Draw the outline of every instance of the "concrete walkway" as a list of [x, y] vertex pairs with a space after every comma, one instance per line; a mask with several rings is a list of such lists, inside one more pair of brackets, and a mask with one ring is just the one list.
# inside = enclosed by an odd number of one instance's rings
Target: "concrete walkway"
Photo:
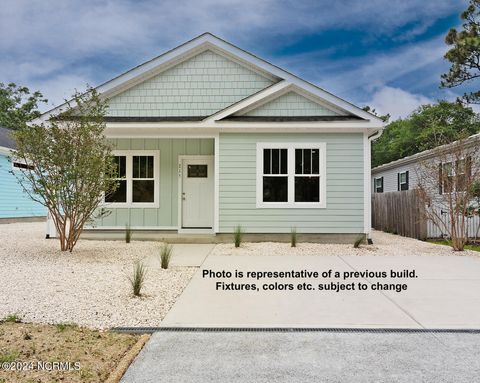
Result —
[[480, 374], [480, 334], [385, 333], [330, 333], [320, 332], [298, 333], [245, 332], [159, 332], [154, 334], [122, 379], [122, 383], [182, 383], [199, 382], [260, 383], [275, 382], [279, 383], [342, 382], [369, 383], [375, 382], [404, 383], [420, 382], [427, 383], [476, 383]]
[[[349, 257], [339, 256], [209, 256], [163, 321], [161, 326], [172, 327], [337, 327], [360, 328], [480, 328], [480, 257], [405, 256], [400, 257], [374, 256]], [[270, 279], [258, 281], [252, 279], [202, 278], [203, 269], [217, 271], [284, 271], [305, 269], [319, 272], [331, 270], [342, 272], [347, 271], [393, 271], [415, 270], [418, 278], [408, 279], [374, 279], [357, 277], [346, 282], [373, 284], [377, 282], [386, 283], [407, 284], [407, 290], [401, 292], [357, 291], [327, 292], [317, 291], [216, 291], [216, 282], [235, 283], [255, 283], [260, 287], [264, 284], [309, 282], [316, 286], [320, 283], [335, 281], [340, 279], [318, 280], [288, 280]]]

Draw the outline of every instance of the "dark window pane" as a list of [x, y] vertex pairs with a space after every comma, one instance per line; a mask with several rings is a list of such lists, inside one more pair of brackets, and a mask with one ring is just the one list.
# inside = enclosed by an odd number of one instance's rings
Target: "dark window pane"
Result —
[[280, 161], [279, 154], [280, 150], [278, 149], [272, 149], [272, 174], [279, 174], [279, 159]]
[[116, 178], [124, 178], [126, 175], [126, 157], [124, 156], [115, 156], [113, 159], [114, 163], [116, 167]]
[[288, 163], [287, 157], [288, 153], [287, 149], [282, 149], [280, 150], [281, 154], [281, 169], [280, 173], [283, 174], [287, 174], [288, 170], [287, 171], [288, 167], [287, 165]]
[[304, 149], [303, 152], [303, 174], [311, 174], [311, 149]]
[[207, 178], [208, 176], [208, 165], [188, 165], [188, 175], [186, 175], [190, 178]]
[[145, 203], [150, 202], [154, 202], [154, 180], [133, 180], [133, 190], [132, 201], [135, 202]]
[[133, 178], [153, 178], [153, 156], [133, 156]]
[[295, 177], [295, 202], [319, 202], [319, 190], [320, 182], [319, 177]]
[[117, 189], [113, 192], [105, 195], [105, 202], [109, 202], [111, 203], [115, 202], [124, 203], [126, 202], [126, 185], [127, 181], [125, 180], [120, 180], [122, 181], [118, 181], [118, 185]]
[[271, 174], [271, 149], [264, 149], [264, 174]]
[[319, 174], [319, 149], [312, 149], [312, 174]]
[[302, 167], [303, 159], [302, 161], [303, 150], [301, 149], [295, 149], [295, 173], [298, 174], [302, 174]]
[[263, 202], [288, 202], [288, 177], [263, 177]]

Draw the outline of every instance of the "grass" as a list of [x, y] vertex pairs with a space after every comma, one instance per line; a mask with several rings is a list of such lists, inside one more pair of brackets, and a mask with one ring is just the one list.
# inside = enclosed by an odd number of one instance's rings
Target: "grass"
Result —
[[141, 291], [144, 285], [146, 277], [147, 272], [147, 268], [141, 263], [140, 262], [136, 262], [133, 269], [133, 274], [129, 279], [132, 289], [133, 295], [135, 296], [139, 296], [141, 295]]
[[242, 240], [243, 234], [243, 230], [241, 226], [242, 225], [237, 225], [234, 230], [234, 243], [236, 248], [240, 247]]
[[292, 228], [291, 231], [291, 247], [296, 247], [297, 241], [297, 233], [296, 228]]
[[170, 261], [172, 254], [172, 246], [168, 244], [164, 244], [161, 249], [160, 252], [160, 258], [161, 268], [164, 269], [168, 269]]
[[359, 235], [356, 239], [354, 243], [354, 248], [359, 248], [361, 244], [365, 242], [365, 236], [366, 235], [363, 234]]
[[130, 243], [131, 242], [132, 232], [131, 228], [129, 224], [126, 224], [125, 231], [125, 241], [126, 243]]
[[69, 329], [74, 329], [78, 327], [76, 324], [72, 323], [59, 323], [55, 325], [57, 329], [59, 332], [63, 332]]
[[[444, 245], [452, 247], [451, 246], [451, 241], [446, 239], [428, 239], [427, 242], [440, 245]], [[467, 244], [464, 246], [464, 250], [470, 250], [480, 252], [480, 245], [478, 244]]]
[[[123, 334], [106, 331], [98, 331], [76, 326], [67, 326], [68, 331], [59, 332], [56, 325], [4, 322], [0, 326], [0, 363], [17, 361], [80, 362], [80, 370], [60, 371], [36, 370], [14, 371], [0, 370], [0, 382], [17, 383], [48, 383], [52, 382], [87, 383], [94, 383], [106, 381], [119, 362], [138, 340], [139, 335]], [[29, 333], [29, 339], [25, 339], [24, 333]]]
[[3, 318], [0, 322], [21, 323], [21, 319], [19, 315], [15, 313], [14, 314], [10, 314]]

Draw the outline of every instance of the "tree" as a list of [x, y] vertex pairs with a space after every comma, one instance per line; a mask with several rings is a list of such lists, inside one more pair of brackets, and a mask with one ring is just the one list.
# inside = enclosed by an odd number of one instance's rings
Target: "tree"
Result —
[[480, 141], [478, 137], [469, 139], [465, 137], [450, 144], [437, 147], [434, 151], [432, 157], [421, 162], [416, 168], [417, 182], [417, 188], [421, 199], [426, 206], [424, 213], [428, 219], [451, 239], [451, 245], [455, 251], [462, 251], [468, 240], [468, 219], [471, 214], [471, 203], [474, 198], [475, 188], [474, 186], [480, 175]]
[[116, 188], [118, 183], [114, 180], [116, 173], [116, 166], [113, 162], [111, 145], [104, 135], [106, 106], [94, 89], [89, 89], [85, 94], [76, 93], [64, 112], [45, 123], [22, 127], [14, 133], [17, 145], [14, 157], [19, 158], [29, 165], [17, 178], [24, 191], [34, 200], [47, 207], [55, 225], [59, 237], [61, 250], [71, 252], [77, 242], [85, 224], [92, 216], [101, 202], [102, 193], [112, 193]]
[[[454, 28], [450, 29], [445, 39], [446, 44], [452, 46], [443, 57], [451, 63], [449, 71], [441, 76], [441, 86], [451, 88], [470, 82], [480, 76], [480, 0], [470, 0], [468, 8], [460, 15], [463, 21], [462, 30], [458, 31]], [[480, 91], [476, 91], [464, 94], [463, 99], [469, 103], [480, 103]]]
[[30, 93], [30, 90], [26, 87], [18, 86], [14, 83], [9, 83], [7, 86], [0, 82], [0, 125], [14, 130], [18, 129], [41, 114], [38, 108], [40, 103], [47, 103], [41, 92], [37, 91]]
[[381, 137], [372, 144], [372, 166], [376, 166], [415, 154], [421, 151], [434, 148], [439, 145], [447, 144], [463, 137], [472, 135], [480, 131], [480, 118], [471, 108], [457, 102], [452, 103], [444, 101], [435, 104], [423, 105], [413, 112], [408, 118], [397, 120], [387, 125]]
[[372, 114], [380, 118], [383, 121], [387, 123], [391, 116], [390, 115], [390, 114], [383, 115], [379, 115], [376, 110], [377, 109], [372, 108], [368, 105], [362, 108], [363, 110]]

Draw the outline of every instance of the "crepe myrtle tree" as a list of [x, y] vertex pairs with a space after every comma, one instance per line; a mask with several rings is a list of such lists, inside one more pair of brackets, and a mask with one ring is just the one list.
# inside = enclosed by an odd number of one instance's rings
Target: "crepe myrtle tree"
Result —
[[450, 238], [452, 248], [456, 251], [463, 251], [469, 237], [468, 228], [468, 221], [471, 216], [471, 207], [475, 197], [475, 185], [480, 176], [480, 138], [474, 136], [468, 140], [466, 136], [454, 142], [434, 149], [432, 158], [424, 160], [416, 168], [418, 194], [427, 207], [424, 211], [425, 217]]
[[77, 242], [85, 224], [91, 219], [102, 201], [101, 194], [113, 192], [117, 188], [116, 167], [113, 161], [111, 145], [104, 136], [106, 105], [94, 89], [89, 88], [83, 93], [76, 92], [61, 113], [44, 123], [23, 126], [14, 133], [17, 146], [13, 156], [24, 161], [27, 165], [16, 178], [27, 195], [47, 208], [56, 228], [62, 251], [72, 251]]

